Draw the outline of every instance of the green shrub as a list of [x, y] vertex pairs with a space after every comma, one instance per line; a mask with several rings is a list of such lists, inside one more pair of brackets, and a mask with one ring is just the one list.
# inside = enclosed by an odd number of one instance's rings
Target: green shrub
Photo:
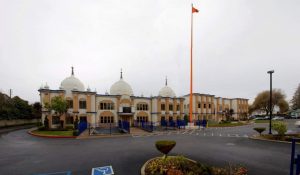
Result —
[[38, 130], [41, 131], [45, 131], [46, 129], [46, 127], [45, 126], [42, 126], [38, 127]]
[[43, 123], [41, 122], [37, 122], [36, 125], [38, 127], [43, 126]]
[[162, 141], [157, 141], [155, 144], [155, 145], [157, 149], [158, 150], [162, 153], [164, 154], [164, 158], [166, 158], [168, 153], [175, 147], [176, 143], [175, 141], [169, 140], [160, 140]]
[[72, 126], [66, 126], [65, 129], [68, 130], [73, 130], [75, 128]]
[[252, 128], [259, 133], [261, 136], [261, 133], [265, 131], [267, 129], [264, 127], [255, 127], [257, 128]]
[[276, 131], [277, 131], [278, 135], [280, 136], [284, 136], [287, 131], [287, 128], [286, 123], [282, 122], [276, 122], [272, 123], [272, 129]]
[[73, 136], [78, 136], [79, 134], [79, 130], [74, 130], [73, 132]]

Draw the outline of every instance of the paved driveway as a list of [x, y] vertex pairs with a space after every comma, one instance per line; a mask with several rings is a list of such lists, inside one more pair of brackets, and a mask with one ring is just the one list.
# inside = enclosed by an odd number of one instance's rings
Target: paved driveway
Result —
[[[116, 175], [133, 175], [138, 174], [143, 163], [150, 158], [161, 155], [156, 150], [154, 144], [156, 140], [165, 139], [171, 139], [176, 140], [177, 144], [170, 154], [177, 155], [184, 155], [195, 160], [210, 164], [223, 166], [229, 164], [236, 164], [241, 163], [249, 168], [249, 174], [272, 175], [279, 175], [288, 174], [290, 154], [290, 144], [268, 142], [252, 140], [242, 136], [245, 134], [249, 135], [254, 132], [250, 129], [254, 126], [246, 126], [236, 128], [224, 129], [223, 133], [235, 133], [240, 132], [241, 137], [234, 137], [222, 136], [200, 135], [205, 131], [189, 131], [184, 134], [179, 134], [175, 133], [149, 136], [94, 139], [86, 139], [82, 140], [72, 139], [49, 139], [34, 137], [27, 134], [25, 130], [14, 131], [0, 136], [0, 174], [20, 175], [27, 174], [66, 171], [71, 170], [73, 174], [88, 175], [93, 167], [112, 165]], [[217, 133], [218, 129], [208, 129], [206, 133]]]

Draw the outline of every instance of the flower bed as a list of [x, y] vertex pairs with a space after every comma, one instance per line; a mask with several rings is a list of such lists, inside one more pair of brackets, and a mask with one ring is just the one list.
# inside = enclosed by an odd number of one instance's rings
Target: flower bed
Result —
[[165, 158], [161, 157], [160, 157], [152, 159], [147, 162], [146, 162], [141, 171], [141, 175], [246, 175], [247, 173], [247, 169], [241, 166], [235, 167], [233, 167], [229, 166], [224, 168], [208, 166], [197, 162], [186, 158], [182, 156], [169, 156]]

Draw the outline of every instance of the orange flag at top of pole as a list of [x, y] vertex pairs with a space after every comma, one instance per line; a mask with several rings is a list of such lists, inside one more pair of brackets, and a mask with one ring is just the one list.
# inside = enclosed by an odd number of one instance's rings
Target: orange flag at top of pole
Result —
[[192, 8], [192, 13], [198, 13], [199, 11], [199, 10], [193, 7]]

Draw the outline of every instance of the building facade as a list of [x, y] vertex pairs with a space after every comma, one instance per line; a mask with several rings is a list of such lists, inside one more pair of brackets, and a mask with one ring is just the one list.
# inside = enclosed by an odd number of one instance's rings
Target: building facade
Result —
[[[170, 86], [169, 88], [166, 79], [165, 86], [161, 88], [157, 96], [146, 97], [140, 96], [135, 96], [131, 87], [123, 78], [122, 72], [119, 80], [112, 85], [110, 89], [110, 93], [98, 94], [89, 88], [85, 89], [84, 85], [79, 79], [75, 77], [73, 67], [71, 76], [64, 79], [61, 83], [59, 89], [55, 90], [50, 89], [48, 85], [43, 86], [39, 89], [40, 95], [40, 100], [42, 107], [42, 123], [46, 117], [49, 121], [49, 127], [52, 128], [73, 126], [76, 117], [81, 121], [85, 121], [91, 124], [98, 124], [98, 126], [107, 127], [111, 125], [117, 126], [119, 120], [124, 121], [128, 121], [131, 125], [135, 122], [146, 121], [152, 122], [156, 125], [160, 125], [160, 120], [171, 120], [184, 119], [184, 115], [189, 115], [189, 94], [178, 98]], [[226, 98], [216, 97], [214, 95], [193, 93], [193, 120], [203, 119], [214, 120], [216, 121], [225, 120], [230, 112], [230, 116], [237, 120], [248, 113], [248, 99], [238, 98], [230, 99]], [[63, 115], [58, 115], [53, 111], [48, 111], [45, 107], [46, 103], [51, 104], [51, 99], [56, 96], [61, 96], [68, 102], [68, 111]]]

